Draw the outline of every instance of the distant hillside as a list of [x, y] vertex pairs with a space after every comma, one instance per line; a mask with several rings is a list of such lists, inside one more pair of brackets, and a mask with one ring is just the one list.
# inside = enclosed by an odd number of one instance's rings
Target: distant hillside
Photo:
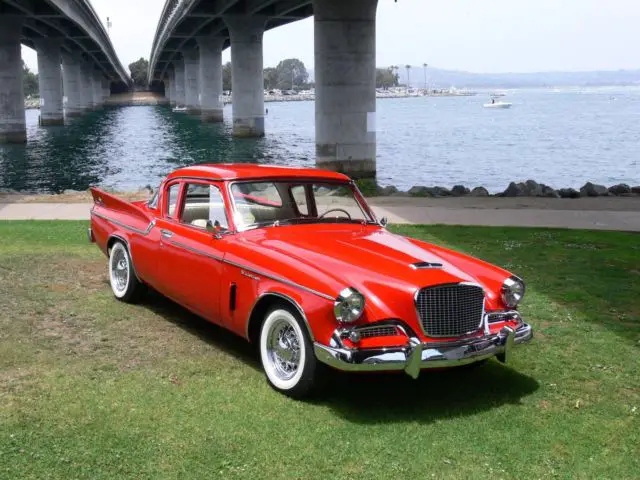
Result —
[[[570, 86], [599, 86], [610, 85], [617, 86], [640, 85], [640, 70], [597, 71], [581, 72], [552, 72], [487, 74], [441, 69], [430, 67], [427, 70], [428, 83], [430, 88], [448, 88], [452, 86], [459, 88], [471, 87], [476, 88], [506, 88]], [[411, 71], [411, 87], [420, 88], [424, 86], [424, 74], [421, 66], [414, 66]], [[400, 83], [405, 84], [407, 80], [406, 69], [402, 68], [398, 73], [400, 77]], [[313, 79], [313, 71], [309, 70], [310, 78]]]
[[[539, 87], [554, 86], [565, 86], [640, 85], [640, 70], [599, 71], [585, 72], [553, 72], [482, 74], [433, 68], [427, 68], [427, 75], [429, 87], [449, 87], [453, 85], [459, 88], [465, 87], [494, 88]], [[411, 86], [421, 88], [424, 84], [424, 75], [422, 67], [417, 67], [411, 70]], [[399, 73], [401, 83], [406, 83], [406, 70], [402, 69]]]

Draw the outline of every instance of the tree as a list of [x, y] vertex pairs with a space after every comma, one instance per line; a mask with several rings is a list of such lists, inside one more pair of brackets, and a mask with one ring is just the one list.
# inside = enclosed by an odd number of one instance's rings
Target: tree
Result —
[[385, 88], [385, 89], [398, 86], [398, 76], [395, 72], [393, 67], [387, 68], [376, 68], [376, 88]]
[[133, 81], [135, 87], [142, 88], [147, 88], [148, 84], [148, 73], [149, 61], [141, 57], [140, 59], [134, 62], [129, 65], [129, 69], [131, 73], [131, 77]]
[[231, 62], [227, 62], [223, 67], [223, 71], [222, 75], [223, 79], [223, 90], [226, 91], [231, 91], [232, 89], [232, 69]]
[[277, 69], [272, 67], [267, 67], [269, 68], [264, 69], [264, 86], [265, 90], [270, 90], [278, 88], [278, 73]]
[[22, 59], [23, 73], [23, 85], [25, 98], [26, 97], [35, 95], [39, 95], [39, 82], [38, 75], [30, 71], [29, 67], [25, 63]]
[[303, 62], [298, 59], [293, 58], [282, 60], [275, 69], [277, 73], [277, 88], [282, 89], [292, 89], [296, 86], [300, 87], [306, 85], [309, 77], [307, 70]]

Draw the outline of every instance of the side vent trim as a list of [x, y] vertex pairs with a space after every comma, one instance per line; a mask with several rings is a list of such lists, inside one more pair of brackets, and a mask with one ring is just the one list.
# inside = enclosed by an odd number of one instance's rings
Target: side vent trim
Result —
[[230, 286], [229, 299], [229, 308], [231, 312], [235, 311], [236, 307], [237, 287], [238, 286], [234, 283], [233, 282]]
[[442, 268], [444, 264], [440, 263], [435, 263], [429, 262], [423, 261], [425, 262], [417, 262], [410, 265], [412, 269], [433, 269]]

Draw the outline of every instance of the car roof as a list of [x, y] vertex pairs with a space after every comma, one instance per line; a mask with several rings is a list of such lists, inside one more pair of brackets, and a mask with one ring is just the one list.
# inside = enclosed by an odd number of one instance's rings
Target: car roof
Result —
[[269, 179], [292, 178], [301, 178], [331, 180], [350, 181], [349, 177], [341, 173], [311, 168], [302, 168], [270, 165], [248, 164], [202, 164], [178, 169], [168, 175], [167, 179], [171, 179], [181, 177], [186, 177], [219, 180]]

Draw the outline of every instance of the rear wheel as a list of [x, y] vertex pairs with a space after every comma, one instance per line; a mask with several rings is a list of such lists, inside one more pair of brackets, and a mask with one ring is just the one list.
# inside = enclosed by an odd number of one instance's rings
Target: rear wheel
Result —
[[313, 346], [305, 327], [298, 313], [288, 308], [279, 306], [270, 310], [267, 314], [261, 328], [259, 344], [262, 364], [269, 384], [277, 391], [293, 398], [302, 398], [310, 394], [319, 384], [320, 377], [324, 374], [323, 367], [317, 360], [313, 351]]
[[118, 241], [114, 243], [109, 252], [109, 274], [110, 284], [114, 295], [117, 299], [128, 303], [132, 303], [138, 300], [145, 287], [136, 277], [128, 250], [124, 243]]

